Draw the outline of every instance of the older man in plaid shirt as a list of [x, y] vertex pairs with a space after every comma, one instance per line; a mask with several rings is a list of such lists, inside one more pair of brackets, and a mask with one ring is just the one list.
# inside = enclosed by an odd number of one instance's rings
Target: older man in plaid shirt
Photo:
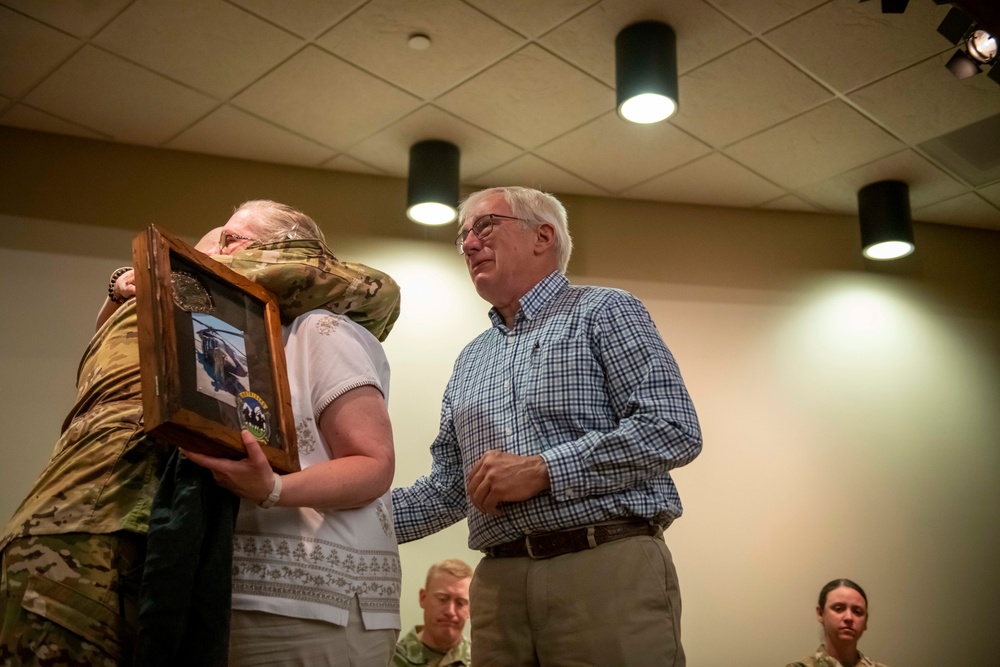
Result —
[[462, 350], [445, 391], [439, 433], [432, 445], [433, 469], [412, 486], [393, 490], [395, 529], [400, 543], [418, 539], [468, 517], [470, 547], [485, 552], [471, 585], [473, 656], [476, 667], [583, 665], [685, 665], [680, 638], [680, 597], [676, 575], [662, 532], [683, 510], [669, 470], [690, 463], [701, 451], [701, 433], [696, 414], [676, 364], [645, 308], [632, 294], [616, 289], [570, 285], [564, 275], [572, 249], [564, 208], [553, 196], [524, 187], [486, 189], [470, 196], [460, 208], [458, 244], [478, 294], [493, 306], [489, 313], [493, 325]]

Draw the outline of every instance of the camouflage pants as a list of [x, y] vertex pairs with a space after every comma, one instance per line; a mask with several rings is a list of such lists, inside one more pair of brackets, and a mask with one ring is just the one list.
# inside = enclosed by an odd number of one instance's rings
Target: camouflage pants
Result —
[[138, 625], [138, 595], [142, 572], [144, 538], [126, 533], [99, 535], [77, 533], [73, 534], [35, 536], [14, 540], [3, 550], [0, 589], [0, 663], [3, 667], [36, 665], [49, 667], [78, 666], [116, 667], [131, 664]]

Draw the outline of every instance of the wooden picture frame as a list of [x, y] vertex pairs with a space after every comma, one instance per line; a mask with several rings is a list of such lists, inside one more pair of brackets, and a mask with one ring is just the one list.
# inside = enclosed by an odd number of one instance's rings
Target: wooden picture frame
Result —
[[262, 287], [153, 225], [132, 240], [135, 276], [142, 393], [145, 431], [174, 445], [217, 457], [240, 458], [246, 455], [240, 431], [245, 428], [255, 435], [273, 469], [281, 474], [300, 470], [278, 309], [275, 297]]

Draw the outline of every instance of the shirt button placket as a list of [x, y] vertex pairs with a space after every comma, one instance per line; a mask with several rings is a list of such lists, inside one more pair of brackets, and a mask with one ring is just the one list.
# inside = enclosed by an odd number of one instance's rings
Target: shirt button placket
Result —
[[503, 383], [504, 391], [504, 433], [508, 440], [508, 451], [517, 452], [517, 446], [513, 439], [515, 412], [513, 408], [514, 399], [513, 394], [510, 390], [512, 383], [512, 375], [514, 370], [516, 355], [516, 342], [517, 337], [514, 331], [508, 331], [507, 336], [507, 346], [503, 371], [506, 376]]

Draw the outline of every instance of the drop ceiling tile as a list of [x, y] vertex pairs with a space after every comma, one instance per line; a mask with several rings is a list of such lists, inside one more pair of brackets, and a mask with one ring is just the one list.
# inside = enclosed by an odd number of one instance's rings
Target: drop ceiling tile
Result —
[[[680, 114], [671, 121], [680, 136], [703, 137], [740, 165], [795, 193], [760, 202], [757, 208], [841, 206], [854, 197], [856, 174], [897, 174], [885, 167], [901, 159], [925, 179], [910, 195], [915, 210], [948, 211], [962, 225], [956, 206], [996, 206], [1000, 188], [990, 167], [973, 175], [931, 148], [944, 145], [970, 163], [996, 165], [988, 134], [973, 132], [1000, 110], [1000, 88], [983, 76], [957, 81], [942, 66], [954, 48], [946, 44], [906, 67], [895, 66], [881, 79], [854, 90], [848, 103], [862, 110], [857, 116], [830, 103], [796, 100], [813, 84], [780, 82], [788, 90], [754, 96], [776, 83], [769, 78], [773, 56], [790, 56], [766, 36], [752, 41], [750, 33], [808, 27], [807, 18], [829, 11], [841, 16], [814, 33], [814, 41], [856, 51], [853, 30], [872, 30], [850, 16], [879, 3], [849, 0], [585, 0], [458, 0], [466, 13], [517, 32], [516, 44], [510, 64], [491, 60], [458, 85], [448, 103], [425, 103], [383, 78], [303, 42], [366, 10], [389, 6], [384, 0], [175, 0], [87, 0], [83, 2], [0, 1], [0, 124], [158, 146], [175, 138], [188, 149], [204, 151], [207, 145], [256, 159], [310, 164], [318, 148], [321, 168], [387, 175], [370, 161], [378, 154], [399, 177], [415, 126], [462, 144], [464, 183], [489, 175], [491, 183], [522, 182], [558, 191], [603, 196], [613, 192], [595, 181], [602, 167], [575, 157], [572, 134], [613, 109], [613, 39], [620, 27], [642, 19], [676, 20], [682, 65]], [[219, 111], [222, 95], [198, 95], [177, 73], [190, 67], [199, 81], [248, 81], [234, 94], [247, 96]], [[916, 15], [927, 18], [922, 39], [936, 38], [937, 8], [910, 3], [905, 15], [875, 17], [887, 32], [916, 31], [898, 23]], [[101, 46], [85, 46], [75, 35], [101, 40], [108, 34], [135, 51], [120, 59]], [[682, 174], [716, 161], [729, 164], [708, 151], [671, 167]], [[405, 0], [393, 0], [392, 16], [409, 17], [422, 9]], [[943, 170], [976, 198], [953, 197], [954, 186], [938, 179]], [[620, 155], [621, 147], [597, 140], [591, 151]], [[824, 117], [844, 115], [845, 126], [839, 135]], [[670, 174], [669, 168], [629, 182], [629, 186]], [[545, 141], [567, 157], [542, 157]], [[291, 152], [277, 146], [277, 137], [288, 131]], [[218, 45], [229, 53], [215, 66], [212, 50]], [[914, 145], [912, 152], [871, 125]], [[454, 130], [436, 122], [457, 113]], [[889, 49], [905, 54], [913, 48], [890, 41]], [[351, 100], [342, 103], [330, 91], [350, 91]], [[275, 47], [273, 36], [294, 46], [288, 52]], [[845, 69], [853, 76], [856, 63], [865, 56], [856, 54]], [[729, 76], [738, 93], [718, 83]], [[535, 148], [537, 155], [516, 156], [525, 147]], [[795, 63], [815, 77], [813, 64]], [[765, 108], [762, 97], [772, 97], [774, 109]], [[661, 156], [638, 154], [653, 163]], [[181, 47], [165, 43], [176, 35]]]
[[385, 173], [374, 167], [344, 154], [341, 154], [323, 163], [321, 167], [327, 170], [376, 175], [385, 175]]
[[311, 39], [324, 32], [366, 1], [364, 0], [296, 0], [292, 3], [285, 0], [229, 0], [235, 4], [303, 38]]
[[607, 192], [533, 155], [525, 155], [511, 162], [489, 172], [471, 179], [472, 183], [483, 187], [506, 186], [522, 186], [535, 188], [546, 192], [598, 196], [608, 196]]
[[800, 211], [807, 212], [819, 212], [821, 209], [793, 195], [786, 195], [773, 200], [761, 204], [756, 208], [761, 208], [775, 210]]
[[828, 178], [902, 149], [901, 143], [841, 101], [834, 101], [726, 148], [725, 153], [755, 171], [788, 189], [796, 189]]
[[667, 23], [674, 29], [677, 41], [678, 71], [683, 73], [716, 57], [748, 39], [747, 33], [707, 4], [690, 0], [604, 0], [543, 37], [540, 42], [555, 52], [609, 85], [614, 85], [615, 71], [614, 41], [617, 34], [630, 24], [646, 20], [655, 20]]
[[24, 101], [32, 106], [62, 118], [68, 119], [120, 141], [145, 145], [157, 145], [173, 136], [208, 112], [217, 102], [204, 95], [92, 46], [85, 46], [29, 94]]
[[535, 151], [539, 156], [613, 192], [617, 192], [710, 152], [709, 147], [667, 123], [637, 124], [624, 121], [614, 112], [608, 112], [596, 120], [554, 140]]
[[223, 105], [166, 144], [167, 148], [267, 162], [309, 167], [315, 167], [334, 156], [333, 150], [303, 138], [233, 107]]
[[980, 196], [984, 198], [995, 206], [1000, 208], [1000, 182], [980, 188], [976, 191]]
[[952, 51], [926, 60], [916, 65], [859, 90], [847, 97], [908, 143], [915, 144], [933, 138], [995, 114], [1000, 110], [1000, 85], [982, 75], [959, 80], [944, 67]]
[[[524, 38], [458, 0], [422, 0], [418, 2], [399, 2], [395, 0], [373, 0], [316, 41], [319, 46], [413, 93], [429, 99], [451, 88], [525, 42]], [[414, 50], [408, 46], [408, 37], [416, 33], [426, 34], [432, 42], [426, 50]]]
[[168, 2], [153, 0], [138, 0], [98, 35], [93, 42], [125, 58], [219, 98], [228, 98], [280, 63], [303, 45], [302, 40], [228, 3], [199, 0], [172, 0]]
[[3, 0], [3, 4], [60, 30], [81, 38], [89, 38], [117, 15], [132, 0], [88, 0], [84, 2], [40, 2], [36, 0]]
[[435, 101], [442, 108], [519, 146], [530, 148], [553, 138], [615, 107], [614, 93], [606, 86], [535, 45], [529, 45]]
[[479, 174], [511, 160], [523, 151], [514, 146], [433, 106], [425, 106], [348, 150], [348, 154], [396, 176], [406, 177], [408, 170], [409, 147], [421, 140], [438, 139], [453, 142], [460, 150], [460, 171], [463, 178], [469, 175]]
[[751, 3], [744, 0], [709, 0], [709, 2], [735, 21], [755, 32], [762, 32], [803, 13], [828, 0], [755, 0]]
[[950, 132], [920, 143], [916, 147], [934, 161], [967, 183], [977, 187], [991, 183], [1000, 179], [1000, 153], [997, 149], [1000, 144], [1000, 112]]
[[720, 147], [776, 124], [830, 99], [832, 94], [761, 43], [755, 40], [737, 48], [721, 57], [684, 75], [679, 82], [679, 109], [670, 122], [714, 146]]
[[739, 165], [724, 155], [713, 153], [640, 185], [622, 192], [625, 197], [643, 199], [738, 207], [750, 207], [780, 197], [784, 191], [756, 174]]
[[314, 47], [308, 47], [262, 78], [233, 100], [233, 104], [328, 146], [340, 150], [363, 139], [414, 109], [421, 103], [418, 99]]
[[800, 189], [796, 193], [807, 200], [835, 212], [852, 214], [857, 211], [857, 191], [866, 185], [883, 180], [901, 180], [909, 184], [911, 208], [926, 206], [961, 194], [966, 188], [950, 176], [914, 151], [908, 149]]
[[69, 135], [87, 138], [100, 139], [106, 139], [110, 137], [56, 117], [23, 104], [16, 104], [0, 116], [0, 124], [8, 126], [57, 134]]
[[848, 91], [876, 80], [947, 49], [949, 45], [947, 40], [935, 31], [949, 7], [928, 2], [911, 2], [903, 14], [882, 14], [878, 2], [858, 2], [838, 0], [826, 4], [766, 34], [767, 41], [798, 62], [813, 75], [840, 91]]
[[80, 47], [80, 41], [4, 7], [0, 6], [0, 93], [13, 98], [19, 97], [28, 91]]
[[534, 0], [467, 0], [468, 3], [522, 34], [537, 37], [543, 34], [575, 14], [594, 4], [598, 0], [548, 0], [541, 2]]
[[912, 211], [912, 218], [917, 221], [941, 223], [1000, 230], [1000, 208], [994, 206], [973, 192], [969, 192], [958, 197], [951, 199], [923, 208]]

